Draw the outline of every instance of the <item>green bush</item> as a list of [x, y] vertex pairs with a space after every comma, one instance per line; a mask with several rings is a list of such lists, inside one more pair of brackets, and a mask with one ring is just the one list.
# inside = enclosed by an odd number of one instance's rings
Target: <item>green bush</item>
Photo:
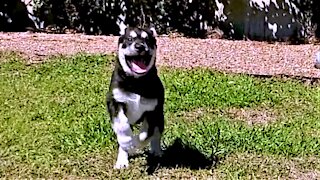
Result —
[[[118, 35], [119, 31], [119, 22], [121, 14], [125, 15], [125, 24], [135, 25], [152, 24], [156, 26], [157, 31], [161, 34], [168, 34], [172, 32], [177, 32], [186, 36], [199, 37], [206, 37], [215, 27], [219, 27], [224, 33], [225, 37], [230, 38], [242, 39], [244, 34], [242, 25], [234, 20], [233, 16], [237, 17], [241, 7], [236, 7], [231, 9], [227, 6], [234, 6], [227, 0], [207, 0], [203, 1], [199, 0], [134, 0], [124, 1], [106, 0], [32, 0], [34, 4], [33, 6], [34, 10], [33, 14], [45, 23], [45, 27], [51, 26], [63, 33], [66, 28], [74, 29], [87, 34], [111, 34]], [[294, 19], [302, 25], [306, 33], [302, 36], [307, 37], [309, 32], [313, 29], [313, 26], [320, 23], [319, 20], [320, 2], [313, 0], [304, 1], [296, 0], [291, 0], [289, 4], [278, 2], [279, 6], [293, 15]], [[0, 4], [0, 23], [1, 21], [0, 31], [20, 31], [27, 26], [33, 25], [28, 18], [26, 9], [19, 0], [4, 0], [4, 3]], [[228, 17], [226, 21], [220, 20], [216, 12], [219, 8], [217, 2], [224, 5], [223, 13]], [[268, 11], [256, 11], [262, 16]], [[294, 7], [298, 7], [301, 12], [295, 12]], [[243, 5], [249, 5], [247, 1], [239, 3]], [[246, 11], [241, 10], [244, 19]], [[315, 32], [319, 36], [320, 27]], [[23, 18], [28, 20], [20, 20]], [[312, 21], [312, 26], [309, 21]], [[273, 16], [275, 14], [268, 14]]]

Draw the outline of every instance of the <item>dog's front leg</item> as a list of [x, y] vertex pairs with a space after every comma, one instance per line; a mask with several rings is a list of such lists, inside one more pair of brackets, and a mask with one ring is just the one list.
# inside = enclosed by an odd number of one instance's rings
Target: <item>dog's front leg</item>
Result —
[[118, 154], [116, 163], [114, 167], [115, 169], [119, 169], [126, 168], [129, 166], [128, 153], [129, 152], [126, 152], [120, 145], [118, 149]]
[[139, 142], [138, 138], [133, 136], [133, 133], [129, 123], [128, 119], [124, 113], [123, 109], [121, 107], [118, 112], [118, 114], [113, 120], [113, 128], [116, 134], [118, 143], [119, 144], [119, 148], [117, 160], [115, 167], [116, 169], [125, 168], [129, 166], [128, 156], [129, 156], [128, 152], [131, 151], [135, 151], [135, 149], [139, 146]]

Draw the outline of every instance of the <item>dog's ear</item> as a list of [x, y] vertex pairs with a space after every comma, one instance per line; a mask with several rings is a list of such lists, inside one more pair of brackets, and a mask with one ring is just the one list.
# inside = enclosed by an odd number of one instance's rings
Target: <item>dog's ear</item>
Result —
[[157, 37], [158, 36], [156, 31], [155, 28], [156, 27], [150, 27], [149, 29], [154, 37]]
[[156, 29], [157, 28], [152, 27], [150, 28], [149, 29], [154, 37], [157, 37], [158, 35]]
[[124, 42], [124, 37], [125, 36], [121, 35], [118, 40], [118, 46], [119, 44]]
[[158, 35], [156, 31], [155, 26], [153, 24], [149, 24], [149, 28], [148, 29], [154, 37], [157, 37]]

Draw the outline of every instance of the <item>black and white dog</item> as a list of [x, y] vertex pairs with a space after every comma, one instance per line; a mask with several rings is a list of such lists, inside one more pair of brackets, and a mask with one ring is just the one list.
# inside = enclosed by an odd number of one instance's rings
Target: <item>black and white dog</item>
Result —
[[[151, 153], [156, 156], [161, 156], [162, 154], [160, 143], [161, 135], [164, 129], [164, 116], [163, 112], [164, 98], [164, 88], [160, 79], [157, 74], [157, 69], [155, 65], [156, 61], [156, 55], [157, 47], [154, 28], [149, 28], [145, 29], [133, 27], [127, 27], [119, 38], [118, 47], [118, 54], [110, 84], [110, 88], [107, 97], [107, 106], [110, 117], [112, 121], [112, 127], [116, 135], [119, 146], [118, 155], [115, 167], [117, 169], [128, 167], [129, 163], [128, 158], [129, 154], [133, 153], [138, 149], [142, 148], [151, 142]], [[142, 123], [139, 134], [133, 135], [132, 125]]]

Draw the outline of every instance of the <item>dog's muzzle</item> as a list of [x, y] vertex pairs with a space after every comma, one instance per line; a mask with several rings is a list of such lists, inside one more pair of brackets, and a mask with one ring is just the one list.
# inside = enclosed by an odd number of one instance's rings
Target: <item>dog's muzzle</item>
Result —
[[133, 46], [135, 52], [129, 55], [125, 55], [125, 57], [126, 63], [131, 70], [132, 71], [137, 74], [145, 74], [148, 70], [150, 68], [149, 65], [151, 63], [152, 59], [152, 53], [153, 51], [144, 43], [135, 43]]
[[143, 43], [135, 43], [135, 45], [134, 46], [139, 54], [142, 53], [144, 53], [149, 50], [148, 49]]
[[148, 69], [147, 69], [150, 62], [150, 60], [151, 56], [144, 52], [143, 53], [135, 56], [126, 56], [126, 59], [127, 63], [131, 70], [135, 72], [136, 73], [141, 74], [146, 73]]

